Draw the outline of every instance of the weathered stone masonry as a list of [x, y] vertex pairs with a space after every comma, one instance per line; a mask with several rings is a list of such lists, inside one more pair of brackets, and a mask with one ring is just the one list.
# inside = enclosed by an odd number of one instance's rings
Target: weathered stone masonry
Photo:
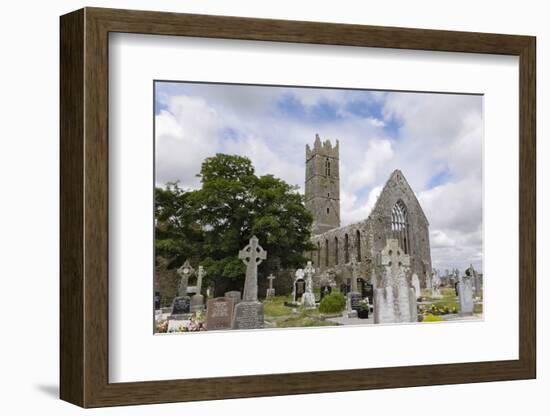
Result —
[[370, 215], [365, 220], [340, 228], [339, 183], [339, 142], [333, 148], [329, 140], [322, 143], [317, 135], [313, 149], [306, 145], [306, 206], [314, 215], [312, 243], [318, 248], [308, 255], [319, 273], [328, 272], [334, 276], [337, 282], [342, 282], [351, 277], [351, 259], [356, 258], [360, 263], [360, 275], [367, 281], [371, 280], [373, 266], [378, 277], [375, 281], [379, 282], [382, 270], [379, 266], [379, 254], [386, 244], [386, 238], [396, 238], [404, 252], [410, 255], [411, 262], [408, 278], [414, 273], [419, 276], [422, 288], [427, 286], [426, 277], [431, 275], [432, 270], [429, 237], [429, 223], [414, 193], [401, 171], [395, 170], [386, 182]]

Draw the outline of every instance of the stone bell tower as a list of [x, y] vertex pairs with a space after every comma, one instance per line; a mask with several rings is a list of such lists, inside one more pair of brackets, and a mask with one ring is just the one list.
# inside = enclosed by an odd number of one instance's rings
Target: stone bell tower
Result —
[[306, 144], [306, 164], [305, 187], [305, 206], [311, 212], [313, 217], [312, 232], [314, 235], [322, 233], [340, 226], [340, 192], [339, 169], [339, 143], [337, 139], [334, 147], [329, 139], [322, 143], [318, 134], [316, 136], [313, 148]]

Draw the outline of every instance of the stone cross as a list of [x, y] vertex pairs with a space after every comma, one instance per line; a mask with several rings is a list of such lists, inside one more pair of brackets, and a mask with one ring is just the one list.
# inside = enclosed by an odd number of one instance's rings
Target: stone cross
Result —
[[189, 277], [193, 275], [194, 270], [187, 259], [184, 264], [179, 268], [178, 267], [177, 273], [181, 278], [180, 284], [178, 290], [178, 296], [187, 296], [187, 290]]
[[197, 283], [196, 285], [197, 289], [197, 293], [200, 294], [201, 292], [202, 287], [202, 283], [203, 277], [205, 277], [207, 274], [203, 267], [204, 266], [199, 266], [197, 276]]
[[249, 240], [249, 244], [243, 249], [239, 251], [238, 258], [242, 260], [247, 267], [245, 281], [243, 297], [243, 301], [257, 301], [258, 296], [257, 268], [260, 263], [267, 258], [267, 253], [259, 244], [258, 237], [254, 236]]
[[359, 265], [354, 255], [352, 258], [351, 264], [352, 274], [351, 291], [355, 293], [359, 292], [358, 291], [358, 287], [357, 282], [359, 271]]
[[388, 239], [386, 247], [381, 251], [381, 265], [385, 266], [391, 279], [399, 274], [402, 267], [410, 267], [410, 256], [404, 253], [400, 247], [397, 239]]
[[272, 290], [273, 288], [273, 281], [276, 277], [272, 274], [270, 274], [267, 278], [269, 281], [269, 289]]
[[306, 292], [312, 292], [312, 278], [315, 271], [315, 270], [312, 265], [312, 261], [308, 261], [304, 271], [306, 275]]

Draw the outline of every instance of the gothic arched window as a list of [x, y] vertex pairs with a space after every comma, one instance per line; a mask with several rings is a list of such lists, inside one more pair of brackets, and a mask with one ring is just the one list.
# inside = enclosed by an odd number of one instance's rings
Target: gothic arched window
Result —
[[334, 241], [335, 253], [335, 265], [338, 265], [339, 261], [338, 257], [339, 255], [338, 239], [336, 236]]
[[348, 234], [345, 234], [344, 241], [344, 263], [349, 263], [349, 239]]
[[410, 250], [409, 230], [409, 226], [407, 209], [405, 205], [402, 200], [398, 200], [392, 209], [392, 225], [391, 223], [393, 238], [398, 240], [400, 245], [406, 254], [408, 254]]
[[361, 235], [359, 230], [357, 230], [356, 233], [356, 246], [357, 254], [356, 252], [357, 257], [357, 261], [361, 262]]
[[330, 160], [329, 158], [326, 158], [325, 163], [325, 175], [328, 177], [330, 177], [331, 173]]
[[317, 267], [320, 267], [321, 263], [320, 257], [321, 255], [321, 251], [320, 242], [317, 242]]
[[329, 241], [327, 238], [325, 241], [325, 266], [328, 267], [329, 265]]

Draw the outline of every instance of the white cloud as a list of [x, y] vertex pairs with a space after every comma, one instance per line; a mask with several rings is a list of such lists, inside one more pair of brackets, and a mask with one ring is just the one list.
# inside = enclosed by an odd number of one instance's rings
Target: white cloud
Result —
[[[343, 225], [364, 219], [370, 212], [384, 184], [394, 169], [402, 170], [418, 197], [430, 222], [433, 264], [443, 269], [477, 261], [481, 264], [482, 162], [481, 141], [483, 132], [481, 97], [440, 94], [365, 92], [298, 88], [288, 89], [226, 85], [191, 84], [182, 86], [177, 94], [163, 92], [162, 103], [164, 108], [156, 117], [157, 183], [178, 179], [186, 186], [198, 186], [197, 174], [203, 159], [220, 151], [249, 156], [259, 174], [271, 173], [303, 189], [304, 176], [305, 144], [312, 144], [316, 133], [323, 139], [340, 140], [341, 202], [341, 217]], [[305, 108], [308, 117], [301, 118], [283, 112], [278, 104], [290, 95]], [[349, 104], [357, 104], [358, 98], [378, 108], [378, 112], [358, 114], [350, 110]], [[337, 117], [325, 119], [313, 117], [319, 104], [331, 106]]]

